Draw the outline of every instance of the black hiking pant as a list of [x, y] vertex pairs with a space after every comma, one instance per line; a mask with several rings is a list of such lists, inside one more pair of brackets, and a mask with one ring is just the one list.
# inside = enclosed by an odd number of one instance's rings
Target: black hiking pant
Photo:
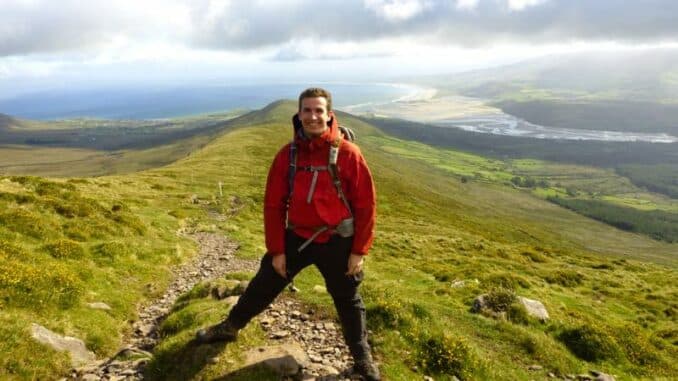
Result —
[[325, 279], [326, 287], [334, 302], [342, 326], [344, 338], [355, 361], [359, 361], [369, 354], [370, 349], [367, 340], [365, 316], [365, 307], [357, 289], [363, 278], [363, 273], [351, 276], [345, 275], [351, 250], [353, 239], [333, 235], [327, 243], [312, 243], [300, 252], [296, 251], [307, 240], [288, 230], [286, 234], [285, 245], [286, 264], [288, 275], [287, 280], [274, 271], [271, 255], [264, 255], [259, 270], [235, 306], [231, 310], [228, 319], [235, 327], [242, 328], [253, 318], [267, 308], [301, 270], [312, 264], [316, 266]]

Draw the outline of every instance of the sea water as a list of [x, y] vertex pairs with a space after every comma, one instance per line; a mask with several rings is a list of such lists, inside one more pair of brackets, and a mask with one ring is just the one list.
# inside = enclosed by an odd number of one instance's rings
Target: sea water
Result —
[[287, 84], [248, 84], [231, 85], [227, 84], [127, 87], [80, 90], [52, 90], [23, 95], [13, 98], [0, 100], [0, 113], [20, 118], [46, 120], [86, 117], [110, 119], [148, 119], [169, 118], [188, 115], [223, 112], [238, 109], [257, 109], [279, 99], [296, 99], [301, 91], [307, 87], [318, 86], [326, 88], [332, 92], [335, 108], [370, 102], [388, 102], [406, 97], [416, 91], [416, 87], [398, 84], [380, 83], [365, 84], [349, 83], [315, 83], [309, 84], [289, 83]]

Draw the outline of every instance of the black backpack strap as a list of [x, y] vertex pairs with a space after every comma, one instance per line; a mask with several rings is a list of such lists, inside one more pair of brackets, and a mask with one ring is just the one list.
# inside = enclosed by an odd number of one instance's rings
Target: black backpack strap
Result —
[[286, 205], [288, 207], [292, 196], [294, 185], [294, 181], [296, 173], [297, 167], [297, 148], [294, 140], [290, 143], [289, 156], [288, 183], [288, 188], [289, 190]]

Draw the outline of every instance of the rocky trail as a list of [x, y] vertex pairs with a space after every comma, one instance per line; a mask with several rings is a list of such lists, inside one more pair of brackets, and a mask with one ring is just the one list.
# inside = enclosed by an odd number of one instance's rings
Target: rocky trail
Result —
[[[62, 380], [89, 380], [127, 381], [144, 379], [144, 368], [153, 357], [153, 349], [159, 340], [158, 328], [179, 296], [200, 282], [221, 278], [228, 272], [255, 272], [259, 265], [258, 261], [238, 259], [233, 255], [239, 246], [221, 234], [200, 232], [187, 235], [199, 244], [199, 253], [194, 259], [174, 269], [175, 278], [162, 296], [141, 307], [138, 315], [140, 320], [133, 322], [132, 334], [125, 338], [121, 349], [113, 357], [90, 362], [73, 370], [70, 376]], [[266, 364], [279, 371], [281, 380], [350, 380], [350, 356], [344, 343], [339, 325], [333, 321], [316, 316], [313, 310], [292, 297], [282, 295], [266, 310], [250, 324], [260, 324], [271, 342], [269, 346], [250, 350], [246, 355], [246, 366], [257, 363]], [[284, 363], [279, 363], [284, 357]]]

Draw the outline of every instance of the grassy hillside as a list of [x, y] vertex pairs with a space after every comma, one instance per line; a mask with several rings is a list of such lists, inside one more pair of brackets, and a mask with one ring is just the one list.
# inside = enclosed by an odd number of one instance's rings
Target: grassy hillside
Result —
[[[429, 159], [450, 152], [394, 139], [361, 121], [340, 113], [340, 120], [358, 131], [358, 141], [374, 173], [379, 199], [377, 238], [367, 263], [367, 277], [363, 287], [374, 348], [389, 380], [409, 380], [421, 378], [413, 369], [445, 381], [454, 373], [465, 379], [525, 380], [544, 377], [549, 370], [561, 374], [585, 372], [593, 368], [618, 375], [620, 379], [657, 376], [678, 377], [678, 369], [669, 361], [678, 355], [676, 268], [677, 246], [617, 230], [507, 186], [473, 179], [465, 182]], [[28, 339], [26, 328], [33, 320], [70, 335], [89, 338], [87, 344], [101, 355], [111, 353], [133, 314], [134, 304], [163, 288], [169, 266], [193, 254], [193, 245], [175, 234], [179, 228], [223, 232], [240, 242], [239, 256], [257, 258], [264, 252], [261, 213], [265, 177], [274, 153], [292, 136], [289, 121], [296, 105], [285, 101], [232, 121], [233, 129], [198, 151], [169, 166], [129, 175], [61, 181], [32, 178], [5, 178], [0, 181], [0, 210], [13, 213], [0, 223], [3, 257], [11, 259], [11, 268], [34, 268], [35, 277], [0, 283], [4, 304], [0, 312], [3, 352], [12, 355], [0, 358], [0, 378], [44, 378], [67, 371], [63, 357], [45, 350], [46, 361], [31, 355], [38, 347]], [[147, 370], [150, 379], [181, 379], [182, 374], [168, 373], [168, 369], [189, 369], [196, 378], [219, 378], [234, 368], [240, 351], [263, 340], [264, 334], [255, 324], [248, 327], [240, 341], [225, 346], [216, 364], [204, 363], [206, 347], [190, 354], [186, 345], [197, 328], [216, 321], [225, 313], [223, 306], [196, 291], [185, 298], [188, 302], [169, 317], [173, 323], [156, 352], [156, 362]], [[553, 319], [545, 325], [527, 318], [513, 305], [506, 321], [468, 312], [474, 296], [487, 291], [497, 300], [509, 301], [514, 293], [543, 301]], [[310, 268], [296, 280], [302, 291], [298, 297], [324, 311], [332, 311], [329, 296], [307, 292], [322, 281], [319, 274]], [[116, 306], [111, 314], [85, 309], [84, 302], [103, 301]], [[233, 214], [230, 200], [237, 200], [240, 211], [225, 221], [212, 220], [210, 213]], [[463, 165], [464, 155], [450, 155], [449, 166]], [[535, 362], [545, 367], [542, 371], [527, 371], [527, 367]], [[31, 285], [38, 278], [40, 287], [14, 287], [20, 281]], [[224, 182], [224, 197], [218, 197], [217, 182]], [[465, 287], [451, 287], [454, 280], [466, 280]], [[43, 300], [39, 308], [21, 300]], [[197, 205], [188, 201], [193, 193], [202, 201]], [[406, 146], [411, 155], [392, 149]]]
[[[20, 123], [21, 127], [8, 130], [0, 136], [0, 174], [16, 174], [59, 177], [78, 176], [99, 176], [135, 172], [168, 164], [188, 155], [208, 143], [218, 134], [229, 128], [228, 121], [243, 113], [240, 109], [233, 112], [192, 116], [167, 120], [118, 120], [80, 119], [49, 121], [19, 121], [9, 117], [5, 119], [14, 121], [14, 127]], [[4, 122], [0, 116], [0, 130]]]
[[601, 101], [593, 102], [589, 100], [562, 101], [546, 100], [528, 100], [524, 101], [508, 100], [498, 102], [494, 105], [507, 113], [536, 124], [547, 126], [575, 129], [617, 131], [651, 133], [666, 133], [673, 136], [678, 135], [678, 125], [676, 121], [678, 117], [678, 103], [666, 104], [649, 102], [625, 101]]

